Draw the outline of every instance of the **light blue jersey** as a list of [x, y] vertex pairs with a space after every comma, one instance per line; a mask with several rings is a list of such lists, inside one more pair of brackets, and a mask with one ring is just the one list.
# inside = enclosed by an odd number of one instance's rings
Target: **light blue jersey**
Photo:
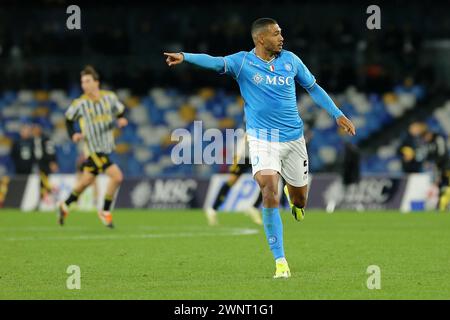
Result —
[[245, 102], [244, 109], [246, 117], [247, 134], [264, 140], [285, 142], [299, 139], [303, 134], [303, 123], [299, 115], [296, 98], [296, 82], [306, 89], [316, 103], [322, 107], [335, 118], [343, 115], [326, 93], [316, 82], [315, 78], [303, 63], [300, 58], [290, 51], [282, 50], [275, 58], [268, 62], [258, 57], [254, 49], [249, 52], [244, 51], [223, 57], [213, 57], [203, 54], [183, 53], [186, 61], [197, 65], [230, 75], [238, 82], [242, 96]]
[[[297, 106], [295, 81], [306, 89], [311, 88], [315, 82], [315, 78], [299, 58], [291, 52], [284, 50], [276, 57], [269, 62], [265, 61], [257, 56], [254, 50], [247, 52], [241, 52], [224, 57], [225, 63], [225, 73], [230, 75], [238, 82], [242, 96], [245, 102], [244, 106], [246, 117], [248, 134], [265, 140], [285, 142], [299, 139], [303, 134], [303, 123], [299, 115]], [[267, 133], [267, 137], [263, 136]]]

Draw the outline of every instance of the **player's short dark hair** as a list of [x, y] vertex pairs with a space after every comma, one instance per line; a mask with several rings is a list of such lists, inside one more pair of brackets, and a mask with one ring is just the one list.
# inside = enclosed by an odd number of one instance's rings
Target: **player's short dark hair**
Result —
[[253, 37], [256, 33], [270, 25], [277, 24], [278, 24], [277, 21], [271, 18], [259, 18], [252, 23], [251, 32], [251, 33]]
[[84, 69], [80, 72], [81, 77], [87, 75], [91, 75], [95, 81], [99, 81], [100, 79], [98, 72], [95, 70], [93, 66], [89, 65], [88, 65], [84, 67]]

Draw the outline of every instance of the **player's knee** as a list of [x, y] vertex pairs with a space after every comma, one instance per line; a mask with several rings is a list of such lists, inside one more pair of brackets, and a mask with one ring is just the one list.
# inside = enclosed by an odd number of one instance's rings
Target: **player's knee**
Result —
[[118, 171], [117, 174], [115, 174], [114, 178], [113, 178], [115, 182], [115, 183], [120, 184], [123, 182], [123, 175], [121, 171]]
[[267, 186], [262, 189], [263, 202], [265, 207], [278, 207], [279, 205], [279, 198], [278, 189], [274, 187]]

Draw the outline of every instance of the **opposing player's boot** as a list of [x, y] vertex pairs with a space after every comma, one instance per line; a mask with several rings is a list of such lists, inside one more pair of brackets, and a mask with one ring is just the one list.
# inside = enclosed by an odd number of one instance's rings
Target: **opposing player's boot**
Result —
[[286, 259], [282, 258], [283, 259], [277, 259], [276, 264], [276, 271], [274, 276], [273, 277], [274, 279], [283, 278], [289, 278], [291, 275], [289, 267], [287, 262]]
[[218, 222], [217, 213], [215, 209], [211, 207], [207, 207], [209, 208], [206, 208], [205, 213], [208, 223], [211, 226], [217, 226], [218, 224]]
[[64, 224], [65, 220], [67, 217], [69, 213], [69, 211], [68, 207], [64, 201], [63, 201], [59, 203], [58, 208], [58, 222], [62, 227]]
[[246, 215], [247, 215], [251, 218], [254, 223], [258, 225], [262, 225], [263, 223], [260, 212], [258, 209], [252, 206], [245, 210]]
[[98, 215], [103, 224], [107, 227], [113, 229], [111, 228], [115, 228], [114, 227], [112, 219], [112, 215], [111, 212], [107, 211], [100, 211], [99, 210]]
[[288, 200], [291, 210], [291, 212], [293, 216], [297, 221], [301, 221], [304, 220], [305, 214], [305, 209], [303, 208], [299, 208], [293, 205], [293, 204], [290, 199], [288, 189], [286, 184], [284, 187], [284, 192]]

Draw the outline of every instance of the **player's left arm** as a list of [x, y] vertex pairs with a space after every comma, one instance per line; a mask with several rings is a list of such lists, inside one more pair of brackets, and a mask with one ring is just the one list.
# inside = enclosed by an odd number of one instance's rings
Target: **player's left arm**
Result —
[[323, 88], [322, 88], [315, 82], [310, 88], [306, 88], [306, 90], [312, 98], [314, 102], [326, 110], [329, 114], [333, 116], [337, 124], [341, 128], [346, 132], [351, 135], [355, 135], [356, 133], [355, 128], [353, 124], [343, 113], [335, 104]]
[[113, 94], [113, 101], [114, 99], [113, 108], [113, 113], [116, 117], [117, 119], [117, 124], [119, 128], [122, 128], [128, 125], [128, 121], [126, 117], [126, 109], [124, 104], [120, 101], [116, 95], [117, 94]]
[[307, 91], [315, 103], [326, 110], [335, 119], [337, 124], [341, 128], [346, 132], [351, 135], [355, 135], [356, 133], [355, 128], [353, 124], [343, 113], [335, 104], [333, 101], [325, 91], [325, 90], [318, 85], [315, 78], [312, 74], [299, 58], [294, 54], [294, 59], [296, 66], [297, 72], [295, 78], [298, 83]]

